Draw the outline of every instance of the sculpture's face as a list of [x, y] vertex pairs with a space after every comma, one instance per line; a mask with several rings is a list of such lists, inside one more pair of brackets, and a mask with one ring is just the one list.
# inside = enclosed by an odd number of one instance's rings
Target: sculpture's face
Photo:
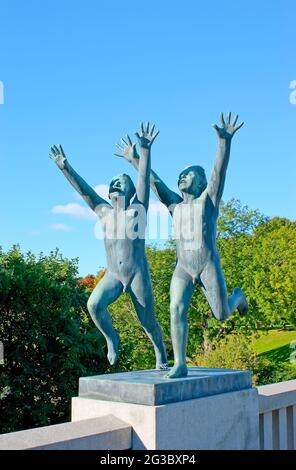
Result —
[[135, 192], [135, 188], [133, 183], [131, 179], [128, 175], [123, 174], [115, 177], [111, 180], [109, 188], [109, 197], [112, 201], [112, 198], [120, 196], [124, 196], [128, 198], [130, 200], [134, 194]]
[[178, 186], [180, 191], [184, 193], [188, 193], [198, 197], [202, 193], [206, 186], [206, 179], [204, 171], [201, 167], [195, 166], [190, 167], [186, 168], [180, 173], [178, 181]]

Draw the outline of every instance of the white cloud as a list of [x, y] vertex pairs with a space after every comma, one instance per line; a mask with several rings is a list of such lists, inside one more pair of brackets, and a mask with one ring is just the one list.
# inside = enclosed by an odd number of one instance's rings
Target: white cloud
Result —
[[96, 220], [97, 218], [95, 214], [90, 208], [82, 206], [81, 204], [75, 203], [67, 203], [69, 204], [62, 205], [58, 205], [54, 206], [51, 210], [52, 213], [57, 214], [64, 214], [71, 215], [74, 217], [81, 219]]
[[62, 223], [57, 223], [55, 224], [50, 225], [50, 229], [58, 231], [72, 231], [73, 229], [74, 228], [66, 224]]

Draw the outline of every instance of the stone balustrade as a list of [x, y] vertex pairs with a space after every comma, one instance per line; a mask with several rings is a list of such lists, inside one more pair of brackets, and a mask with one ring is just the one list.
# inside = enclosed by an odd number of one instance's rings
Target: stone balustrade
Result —
[[259, 396], [259, 424], [260, 448], [267, 450], [296, 450], [296, 380], [289, 381], [268, 385], [258, 387]]

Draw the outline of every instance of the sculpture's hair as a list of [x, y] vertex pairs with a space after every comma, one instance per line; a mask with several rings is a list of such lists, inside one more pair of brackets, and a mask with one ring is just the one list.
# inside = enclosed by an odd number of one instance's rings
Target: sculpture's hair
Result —
[[134, 184], [131, 178], [128, 174], [123, 173], [122, 176], [126, 176], [124, 177], [128, 178], [130, 184], [131, 190], [131, 198], [135, 195], [136, 191], [135, 185]]
[[[116, 178], [119, 176], [123, 176], [128, 179], [130, 186], [130, 199], [132, 199], [136, 192], [136, 189], [134, 184], [131, 178], [128, 174], [123, 173], [123, 174], [116, 176], [112, 178], [111, 182]], [[110, 196], [109, 197], [110, 199]]]
[[204, 168], [198, 165], [191, 165], [185, 168], [184, 168], [180, 174], [181, 175], [186, 169], [186, 171], [190, 170], [194, 172], [198, 175], [199, 180], [201, 189], [201, 191], [204, 191], [206, 189], [207, 185], [207, 180]]

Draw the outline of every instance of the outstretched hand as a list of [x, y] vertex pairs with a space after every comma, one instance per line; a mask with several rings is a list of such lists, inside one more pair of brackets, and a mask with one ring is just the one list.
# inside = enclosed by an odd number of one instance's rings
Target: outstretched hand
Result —
[[66, 168], [67, 159], [65, 155], [64, 151], [61, 145], [57, 146], [55, 145], [51, 147], [51, 151], [49, 155], [50, 158], [56, 163], [58, 167], [62, 170]]
[[127, 134], [126, 139], [121, 138], [120, 142], [116, 145], [116, 152], [114, 155], [124, 158], [131, 163], [133, 159], [139, 159], [139, 156], [136, 149], [136, 144], [133, 144], [129, 136]]
[[213, 126], [217, 134], [219, 139], [226, 140], [231, 140], [234, 134], [243, 126], [244, 122], [243, 122], [236, 126], [236, 124], [238, 120], [238, 113], [235, 117], [232, 124], [231, 123], [231, 112], [227, 113], [226, 123], [224, 119], [223, 113], [220, 114], [220, 126], [222, 127], [218, 127], [215, 123]]
[[160, 132], [158, 130], [154, 135], [155, 124], [152, 125], [150, 130], [150, 125], [148, 121], [146, 124], [145, 130], [144, 127], [143, 122], [141, 122], [140, 125], [140, 135], [139, 133], [135, 133], [135, 135], [141, 148], [148, 149], [150, 149], [154, 141]]

